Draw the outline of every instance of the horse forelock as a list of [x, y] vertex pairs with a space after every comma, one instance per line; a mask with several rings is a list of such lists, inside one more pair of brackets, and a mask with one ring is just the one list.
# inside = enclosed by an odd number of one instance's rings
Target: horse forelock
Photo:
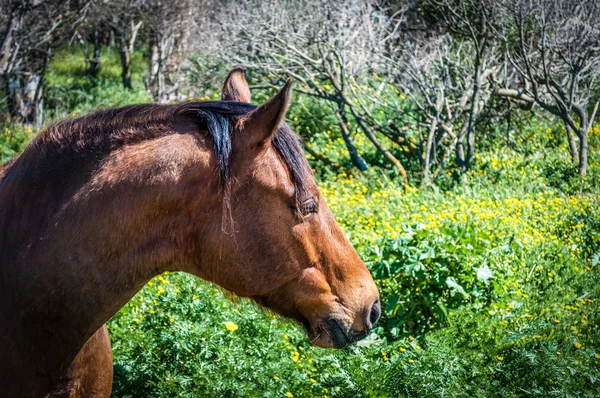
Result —
[[[256, 106], [242, 102], [226, 101], [208, 101], [206, 102], [187, 102], [179, 105], [178, 113], [196, 116], [197, 120], [204, 121], [206, 128], [213, 142], [213, 148], [219, 163], [219, 169], [223, 185], [229, 180], [229, 163], [232, 148], [231, 141], [232, 118], [242, 116], [254, 110]], [[310, 168], [306, 160], [300, 139], [287, 124], [283, 123], [272, 139], [273, 146], [281, 156], [290, 173], [299, 196], [306, 190], [311, 177]]]

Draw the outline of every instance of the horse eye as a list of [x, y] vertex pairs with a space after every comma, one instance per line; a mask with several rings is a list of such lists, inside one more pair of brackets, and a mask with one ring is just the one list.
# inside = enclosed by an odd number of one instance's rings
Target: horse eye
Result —
[[313, 198], [307, 200], [300, 205], [299, 210], [303, 217], [304, 216], [308, 216], [309, 214], [316, 213], [318, 210], [318, 206], [316, 202]]

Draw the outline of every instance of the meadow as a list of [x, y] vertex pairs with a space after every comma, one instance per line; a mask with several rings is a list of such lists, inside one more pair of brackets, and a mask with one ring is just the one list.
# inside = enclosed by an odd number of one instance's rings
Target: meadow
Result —
[[[580, 177], [569, 161], [564, 128], [555, 121], [527, 114], [508, 132], [498, 125], [481, 132], [475, 161], [466, 184], [460, 183], [456, 168], [449, 167], [433, 186], [416, 182], [406, 187], [393, 171], [376, 167], [362, 173], [349, 168], [339, 130], [318, 100], [298, 96], [288, 113], [288, 121], [313, 149], [341, 165], [334, 169], [309, 156], [320, 187], [339, 223], [370, 269], [381, 291], [383, 316], [369, 338], [339, 352], [312, 347], [300, 326], [192, 276], [181, 274], [161, 274], [146, 285], [109, 323], [114, 355], [115, 376], [113, 397], [194, 397], [205, 396], [300, 397], [590, 397], [600, 396], [600, 227], [598, 179], [600, 172], [600, 124], [591, 131], [588, 176]], [[133, 63], [134, 91], [122, 90], [116, 55], [107, 52], [98, 82], [89, 83], [74, 51], [64, 50], [49, 65], [45, 106], [50, 119], [82, 114], [97, 108], [151, 101], [142, 86], [141, 54]], [[38, 129], [8, 122], [0, 131], [0, 159], [2, 163], [18, 153]], [[368, 156], [377, 157], [364, 138], [356, 136], [356, 143]], [[218, 97], [216, 89], [207, 89], [201, 99]], [[407, 101], [400, 92], [393, 101]], [[255, 96], [258, 103], [268, 93]]]

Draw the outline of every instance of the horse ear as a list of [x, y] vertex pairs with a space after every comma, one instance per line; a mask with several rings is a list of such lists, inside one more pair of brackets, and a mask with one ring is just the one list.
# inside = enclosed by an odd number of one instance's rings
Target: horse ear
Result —
[[250, 146], [261, 146], [271, 138], [278, 130], [284, 119], [290, 101], [291, 93], [292, 80], [289, 78], [283, 88], [273, 97], [263, 104], [258, 107], [248, 116], [242, 121], [243, 125], [242, 131], [248, 137]]
[[241, 67], [237, 67], [230, 72], [224, 84], [222, 91], [222, 100], [227, 101], [233, 101], [249, 103], [251, 102], [251, 96], [249, 87], [244, 75], [244, 71]]

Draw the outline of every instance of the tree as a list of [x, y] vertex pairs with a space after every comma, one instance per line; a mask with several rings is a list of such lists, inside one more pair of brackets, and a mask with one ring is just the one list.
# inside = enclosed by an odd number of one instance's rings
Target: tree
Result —
[[142, 22], [139, 16], [133, 13], [126, 13], [114, 17], [111, 26], [117, 40], [117, 46], [120, 58], [122, 70], [121, 74], [123, 86], [125, 88], [131, 90], [133, 89], [131, 78], [131, 55], [135, 48], [136, 41]]
[[[427, 184], [436, 178], [447, 163], [451, 154], [455, 151], [459, 166], [465, 167], [461, 143], [469, 133], [473, 132], [492, 93], [490, 77], [497, 73], [498, 67], [493, 59], [477, 59], [476, 51], [470, 41], [454, 37], [449, 34], [444, 34], [439, 37], [432, 37], [422, 40], [414, 40], [405, 47], [401, 74], [397, 79], [404, 90], [411, 97], [417, 108], [413, 115], [417, 115], [418, 119], [412, 121], [413, 130], [426, 130], [419, 137], [420, 158], [422, 166], [423, 183]], [[473, 65], [476, 61], [480, 63], [477, 79], [473, 79]], [[477, 88], [477, 96], [473, 96], [475, 84]], [[431, 167], [437, 163], [434, 173]], [[475, 98], [476, 104], [471, 103]]]
[[[472, 68], [469, 74], [472, 80], [466, 129], [464, 137], [457, 137], [456, 159], [464, 175], [471, 167], [475, 154], [476, 136], [475, 125], [478, 113], [481, 111], [479, 99], [483, 82], [482, 75], [485, 71], [485, 65], [489, 62], [493, 63], [495, 58], [494, 49], [494, 41], [495, 37], [493, 29], [496, 23], [498, 4], [495, 0], [425, 0], [423, 4], [440, 23], [457, 38], [469, 41], [471, 45], [470, 50], [473, 56]], [[466, 146], [464, 141], [466, 137]]]
[[588, 136], [598, 110], [600, 99], [598, 95], [600, 80], [600, 4], [595, 0], [529, 0], [511, 1], [505, 0], [503, 4], [503, 16], [499, 18], [506, 21], [499, 32], [504, 39], [506, 55], [521, 79], [509, 83], [500, 94], [509, 97], [517, 98], [522, 102], [536, 104], [549, 113], [560, 118], [565, 125], [571, 158], [578, 167], [579, 174], [586, 175], [588, 163]]
[[183, 66], [190, 53], [190, 47], [189, 38], [195, 27], [195, 19], [207, 2], [203, 0], [183, 0], [175, 2], [167, 2], [160, 0], [142, 0], [140, 4], [140, 14], [149, 30], [149, 76], [146, 82], [146, 86], [157, 102], [168, 102], [180, 97], [180, 92], [184, 80]]
[[78, 25], [84, 17], [89, 3], [85, 2], [67, 2], [55, 0], [16, 0], [2, 3], [2, 26], [0, 40], [0, 82], [4, 87], [9, 117], [26, 123], [41, 122], [44, 72], [54, 47], [67, 37], [74, 27]]
[[[385, 123], [373, 116], [373, 107], [384, 102], [378, 96], [386, 83], [383, 79], [377, 82], [377, 87], [372, 88], [365, 78], [376, 72], [385, 72], [386, 60], [403, 19], [403, 7], [388, 17], [386, 10], [380, 2], [342, 0], [333, 2], [324, 0], [295, 2], [293, 6], [277, 0], [263, 1], [248, 0], [232, 2], [222, 8], [223, 17], [217, 18], [223, 24], [219, 27], [222, 34], [217, 40], [230, 44], [225, 53], [227, 57], [245, 66], [273, 73], [279, 76], [289, 75], [299, 82], [297, 90], [301, 94], [317, 97], [326, 101], [335, 115], [352, 163], [361, 171], [369, 167], [354, 144], [350, 124], [355, 124], [390, 165], [395, 168], [407, 183], [408, 179], [407, 169], [388, 146], [410, 146], [404, 132], [394, 128], [394, 123]], [[390, 109], [397, 118], [400, 113]]]

